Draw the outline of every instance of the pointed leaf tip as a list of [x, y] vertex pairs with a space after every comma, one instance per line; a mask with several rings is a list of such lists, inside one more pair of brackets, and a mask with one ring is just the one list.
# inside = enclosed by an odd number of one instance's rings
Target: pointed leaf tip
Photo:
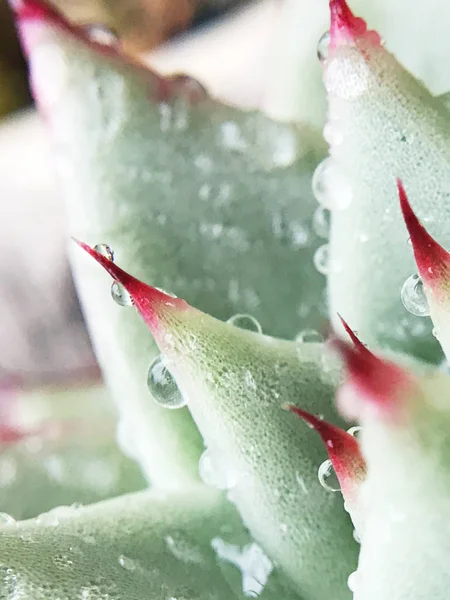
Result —
[[398, 178], [397, 183], [400, 204], [404, 220], [410, 236], [416, 262], [420, 274], [423, 280], [432, 286], [436, 282], [450, 277], [450, 254], [431, 236], [420, 222], [412, 208], [401, 180]]
[[367, 348], [360, 340], [357, 336], [355, 332], [351, 329], [348, 323], [344, 320], [342, 316], [338, 313], [338, 316], [346, 332], [355, 346], [360, 349], [361, 352], [367, 352], [371, 354], [369, 350]]
[[342, 43], [354, 43], [359, 38], [363, 37], [375, 45], [380, 44], [380, 36], [374, 31], [368, 30], [366, 22], [361, 18], [355, 16], [348, 5], [345, 0], [330, 0], [329, 4], [330, 10], [330, 50]]
[[347, 432], [295, 406], [287, 406], [286, 408], [298, 416], [315, 429], [323, 441], [341, 487], [342, 492], [346, 500], [351, 500], [357, 487], [364, 478], [366, 473], [366, 468], [365, 461], [361, 453], [358, 440]]
[[[389, 361], [381, 359], [370, 351], [358, 340], [358, 346], [352, 345], [339, 339], [335, 339], [332, 343], [344, 360], [348, 375], [348, 382], [341, 388], [338, 399], [340, 407], [348, 418], [359, 418], [363, 406], [368, 405], [380, 412], [391, 416], [399, 406], [399, 399], [403, 397], [405, 392], [414, 382], [407, 372], [397, 365]], [[353, 389], [356, 393], [347, 394], [348, 388]]]
[[157, 327], [159, 314], [161, 307], [171, 307], [180, 310], [186, 309], [189, 305], [183, 300], [172, 296], [156, 288], [150, 286], [142, 282], [119, 267], [112, 261], [86, 244], [74, 238], [72, 238], [77, 244], [91, 256], [118, 282], [123, 285], [130, 295], [134, 304], [137, 308], [147, 324], [152, 330]]

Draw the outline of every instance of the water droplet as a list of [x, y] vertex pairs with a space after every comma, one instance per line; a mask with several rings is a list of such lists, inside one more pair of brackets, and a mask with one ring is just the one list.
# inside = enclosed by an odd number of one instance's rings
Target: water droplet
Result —
[[345, 176], [335, 164], [329, 156], [318, 164], [314, 172], [312, 179], [312, 191], [319, 204], [330, 210], [344, 210], [351, 204], [353, 193], [351, 188]]
[[320, 238], [328, 239], [330, 230], [331, 220], [331, 212], [323, 206], [319, 206], [315, 211], [313, 216], [312, 225], [313, 229], [317, 236], [322, 237]]
[[247, 142], [243, 136], [241, 129], [238, 124], [232, 121], [227, 121], [221, 124], [220, 130], [221, 138], [224, 147], [236, 151], [245, 151], [248, 145]]
[[329, 255], [329, 248], [328, 244], [324, 244], [315, 251], [313, 259], [315, 267], [319, 273], [326, 275], [328, 271]]
[[232, 476], [223, 469], [217, 468], [217, 464], [213, 461], [208, 448], [202, 454], [199, 461], [199, 475], [205, 484], [219, 489], [226, 490], [233, 488], [236, 484], [236, 478]]
[[356, 529], [354, 529], [353, 532], [353, 537], [355, 541], [359, 544], [361, 543], [361, 539]]
[[324, 341], [323, 336], [317, 331], [313, 329], [303, 329], [295, 338], [296, 343], [320, 343]]
[[148, 371], [147, 382], [148, 387], [156, 402], [165, 408], [172, 409], [176, 409], [184, 407], [187, 403], [180, 391], [174, 379], [161, 357], [159, 355], [152, 363]]
[[121, 566], [128, 571], [134, 571], [136, 568], [136, 564], [134, 560], [124, 555], [120, 555], [118, 558], [119, 565]]
[[305, 482], [302, 476], [297, 472], [295, 474], [296, 480], [303, 492], [303, 493], [308, 494], [309, 492], [309, 491], [306, 486]]
[[255, 390], [257, 389], [257, 385], [253, 376], [253, 375], [250, 370], [246, 369], [244, 373], [244, 377], [246, 385], [249, 389]]
[[320, 466], [318, 470], [318, 477], [321, 484], [326, 490], [333, 492], [340, 492], [340, 485], [330, 459], [326, 459]]
[[354, 437], [359, 440], [363, 429], [363, 427], [359, 426], [353, 426], [347, 430], [347, 434], [348, 433]]
[[249, 314], [236, 314], [227, 320], [227, 323], [240, 328], [259, 333], [262, 333], [262, 328], [260, 324], [256, 318]]
[[6, 513], [2, 512], [0, 512], [0, 526], [5, 525], [12, 525], [16, 523], [16, 520], [10, 515]]
[[432, 335], [438, 340], [439, 340], [438, 333], [438, 331], [436, 327], [433, 327], [432, 331]]
[[175, 538], [171, 535], [166, 535], [165, 541], [169, 550], [177, 559], [182, 561], [187, 564], [201, 564], [204, 562], [204, 558], [200, 548], [195, 546], [187, 540], [178, 536]]
[[329, 51], [330, 36], [330, 32], [326, 31], [320, 38], [318, 42], [317, 49], [317, 55], [321, 63], [323, 63], [327, 60]]
[[422, 279], [418, 274], [414, 274], [407, 279], [403, 285], [401, 291], [401, 300], [405, 308], [412, 314], [416, 316], [425, 317], [429, 316], [430, 312], [427, 299], [425, 293]]
[[241, 549], [237, 546], [226, 542], [220, 538], [215, 538], [211, 540], [211, 546], [218, 556], [220, 558], [235, 565], [241, 571], [242, 577], [242, 588], [244, 596], [251, 598], [259, 597], [263, 591], [270, 575], [273, 569], [273, 565], [271, 561], [257, 543], [248, 544]]
[[323, 131], [323, 136], [326, 142], [331, 146], [336, 146], [342, 143], [344, 138], [342, 131], [339, 128], [337, 124], [329, 121], [325, 125]]
[[84, 29], [87, 33], [90, 39], [94, 42], [102, 45], [109, 46], [113, 46], [118, 45], [119, 39], [116, 33], [111, 29], [101, 24], [91, 24], [84, 27]]
[[348, 587], [351, 592], [355, 592], [356, 590], [357, 576], [357, 571], [353, 571], [349, 576], [347, 582]]
[[94, 250], [102, 255], [112, 262], [114, 262], [114, 252], [113, 250], [109, 245], [101, 243], [94, 246]]
[[123, 285], [116, 281], [113, 281], [111, 288], [111, 295], [113, 299], [118, 305], [123, 306], [133, 306], [133, 301], [131, 296], [128, 292]]

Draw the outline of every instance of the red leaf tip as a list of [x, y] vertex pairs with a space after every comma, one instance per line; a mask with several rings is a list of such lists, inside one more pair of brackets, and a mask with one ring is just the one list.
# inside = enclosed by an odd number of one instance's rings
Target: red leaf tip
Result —
[[400, 203], [404, 220], [409, 233], [414, 253], [415, 260], [421, 277], [423, 281], [431, 286], [437, 282], [450, 279], [450, 254], [437, 242], [432, 237], [418, 219], [410, 204], [405, 190], [401, 180], [397, 179], [397, 185]]
[[61, 24], [65, 24], [65, 20], [58, 11], [45, 0], [8, 0], [11, 8], [18, 20], [53, 21]]
[[157, 326], [158, 318], [161, 307], [172, 307], [179, 311], [188, 308], [188, 304], [183, 300], [179, 298], [173, 297], [159, 289], [150, 286], [142, 282], [119, 267], [111, 260], [86, 244], [74, 238], [72, 238], [77, 244], [91, 256], [118, 282], [123, 285], [130, 295], [135, 305], [148, 325], [151, 329]]
[[338, 316], [346, 332], [355, 346], [360, 349], [361, 352], [368, 352], [370, 355], [371, 353], [367, 348], [360, 340], [357, 336], [355, 332], [351, 329], [348, 323], [344, 320], [342, 316], [338, 313]]
[[295, 406], [287, 406], [286, 409], [294, 413], [315, 429], [320, 436], [324, 443], [340, 484], [342, 492], [346, 500], [352, 500], [356, 489], [364, 478], [366, 473], [366, 468], [365, 461], [361, 453], [358, 440], [347, 432]]
[[379, 45], [381, 40], [379, 35], [374, 31], [368, 31], [366, 22], [361, 18], [355, 16], [347, 4], [346, 0], [330, 0], [329, 4], [331, 21], [330, 28], [330, 49], [332, 49], [341, 43], [353, 43], [358, 39], [363, 37], [375, 45]]
[[391, 416], [401, 404], [401, 400], [405, 397], [405, 393], [413, 384], [413, 379], [409, 374], [396, 364], [380, 358], [370, 351], [358, 339], [358, 345], [351, 345], [339, 339], [335, 339], [332, 343], [343, 359], [348, 373], [348, 380], [341, 389], [339, 395], [339, 404], [346, 416], [352, 419], [359, 418], [363, 407], [369, 405], [379, 413]]

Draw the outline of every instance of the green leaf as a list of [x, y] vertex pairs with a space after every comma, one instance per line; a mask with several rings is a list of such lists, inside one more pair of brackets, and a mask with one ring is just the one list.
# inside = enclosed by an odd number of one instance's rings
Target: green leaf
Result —
[[[440, 352], [436, 341], [431, 334], [431, 322], [412, 315], [401, 305], [400, 292], [404, 281], [416, 271], [406, 230], [400, 215], [395, 180], [400, 176], [417, 204], [417, 211], [440, 240], [448, 236], [448, 183], [450, 171], [450, 120], [446, 108], [397, 63], [396, 59], [381, 45], [378, 36], [373, 32], [361, 33], [352, 23], [362, 23], [351, 15], [340, 24], [335, 23], [336, 30], [323, 73], [329, 101], [329, 123], [334, 139], [330, 149], [331, 168], [328, 172], [328, 202], [334, 206], [330, 244], [329, 293], [331, 314], [338, 328], [337, 310], [369, 344], [409, 351], [428, 360], [439, 360]], [[343, 200], [352, 196], [347, 207], [343, 207]]]
[[362, 427], [360, 438], [369, 473], [361, 487], [358, 501], [365, 512], [361, 536], [361, 552], [357, 571], [350, 580], [357, 600], [374, 600], [382, 598], [397, 600], [432, 598], [443, 600], [448, 597], [450, 578], [448, 566], [450, 558], [449, 538], [450, 534], [448, 497], [450, 489], [450, 473], [448, 468], [450, 416], [450, 378], [436, 369], [418, 376], [372, 354], [363, 347], [349, 347], [340, 343], [350, 373], [338, 396], [340, 408], [352, 419], [356, 418]]
[[[347, 578], [355, 565], [357, 548], [352, 537], [350, 520], [343, 507], [342, 498], [324, 489], [318, 481], [318, 468], [326, 457], [326, 451], [315, 433], [281, 407], [287, 404], [300, 406], [309, 412], [319, 413], [332, 422], [339, 422], [334, 410], [333, 399], [339, 372], [321, 344], [284, 341], [241, 329], [213, 318], [189, 306], [185, 301], [143, 284], [96, 251], [80, 243], [117, 281], [124, 285], [150, 329], [162, 353], [162, 363], [174, 378], [204, 439], [215, 479], [229, 490], [229, 498], [235, 503], [248, 529], [270, 556], [295, 582], [300, 593], [306, 600], [321, 600], [325, 597], [348, 598]], [[166, 401], [165, 385], [159, 384], [158, 391], [162, 404]]]
[[[210, 100], [196, 82], [182, 77], [164, 81], [149, 71], [126, 63], [110, 49], [93, 47], [42, 3], [38, 3], [45, 14], [33, 19], [19, 17], [23, 40], [28, 52], [35, 96], [53, 134], [62, 189], [67, 203], [71, 233], [92, 243], [109, 243], [120, 262], [151, 282], [178, 294], [223, 320], [237, 313], [252, 313], [267, 332], [291, 338], [304, 328], [323, 326], [323, 280], [313, 267], [312, 254], [321, 241], [309, 229], [315, 206], [310, 190], [310, 174], [317, 157], [307, 133], [293, 126], [274, 123], [261, 114], [241, 112]], [[195, 475], [201, 442], [187, 414], [162, 411], [150, 399], [145, 383], [145, 373], [155, 353], [155, 347], [134, 314], [121, 310], [111, 302], [103, 277], [74, 257], [75, 275], [99, 361], [118, 404], [121, 414], [135, 432], [136, 456], [153, 483], [168, 486], [181, 485]]]
[[[137, 493], [81, 508], [59, 507], [33, 520], [0, 526], [0, 568], [2, 576], [2, 598], [19, 597], [24, 600], [55, 600], [63, 598], [85, 600], [166, 600], [170, 598], [196, 600], [218, 600], [241, 599], [260, 593], [261, 600], [298, 599], [290, 590], [278, 571], [245, 531], [235, 510], [219, 493], [203, 486], [198, 486], [177, 494], [154, 491]], [[240, 569], [233, 565], [232, 559], [241, 564]]]

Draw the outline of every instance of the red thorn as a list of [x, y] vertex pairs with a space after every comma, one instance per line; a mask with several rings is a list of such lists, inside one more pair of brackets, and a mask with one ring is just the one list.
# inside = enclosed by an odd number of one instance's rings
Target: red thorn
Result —
[[287, 409], [296, 414], [315, 429], [322, 439], [326, 447], [328, 454], [340, 483], [343, 494], [346, 498], [353, 493], [356, 485], [359, 485], [365, 476], [366, 470], [366, 464], [361, 452], [358, 440], [347, 432], [301, 409], [294, 406], [288, 406]]
[[435, 241], [420, 222], [413, 210], [409, 202], [406, 192], [400, 179], [397, 179], [397, 185], [401, 208], [404, 220], [410, 236], [413, 248], [415, 259], [420, 275], [425, 282], [431, 284], [444, 278], [446, 279], [450, 277], [450, 254], [439, 244]]
[[379, 35], [374, 31], [368, 31], [366, 22], [361, 18], [355, 16], [349, 7], [345, 0], [330, 0], [329, 4], [331, 21], [330, 28], [330, 49], [336, 47], [340, 42], [349, 43], [355, 42], [359, 38], [364, 37], [374, 45], [379, 45], [381, 40]]
[[186, 309], [189, 305], [182, 299], [172, 297], [165, 293], [142, 282], [119, 267], [113, 262], [86, 244], [73, 238], [74, 241], [100, 264], [114, 279], [124, 286], [132, 298], [133, 302], [148, 325], [152, 329], [157, 327], [159, 310], [162, 306], [169, 307], [174, 307], [178, 310]]
[[352, 341], [355, 346], [360, 349], [361, 352], [367, 352], [371, 354], [372, 354], [368, 349], [359, 339], [355, 333], [350, 327], [348, 324], [338, 312], [338, 316], [346, 332]]
[[[334, 339], [332, 343], [342, 357], [345, 362], [349, 377], [348, 385], [354, 387], [357, 394], [357, 402], [362, 404], [368, 403], [380, 411], [390, 414], [398, 407], [400, 398], [404, 395], [406, 391], [414, 385], [414, 381], [409, 374], [396, 364], [378, 357], [359, 342], [359, 346], [353, 346], [339, 339]], [[359, 413], [357, 409], [356, 414], [346, 411], [348, 415], [353, 418]]]

